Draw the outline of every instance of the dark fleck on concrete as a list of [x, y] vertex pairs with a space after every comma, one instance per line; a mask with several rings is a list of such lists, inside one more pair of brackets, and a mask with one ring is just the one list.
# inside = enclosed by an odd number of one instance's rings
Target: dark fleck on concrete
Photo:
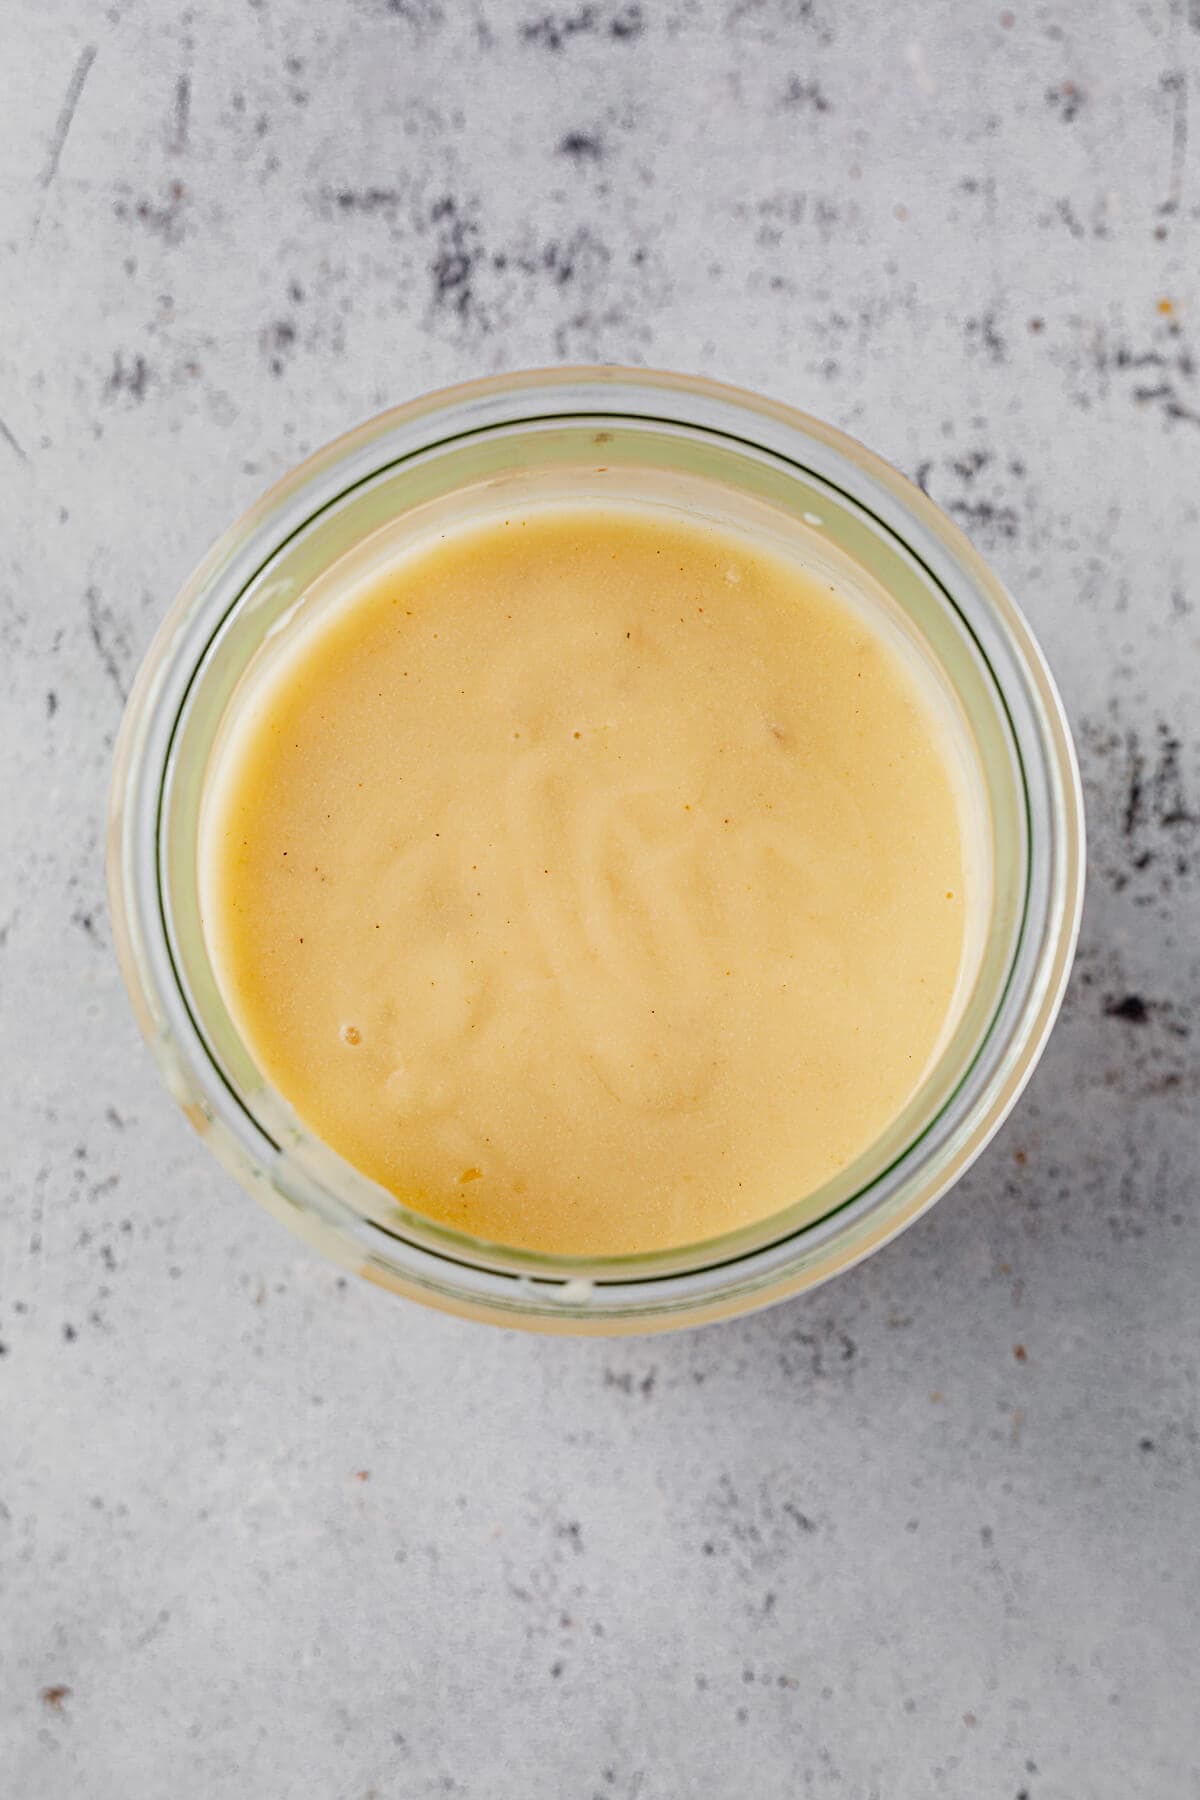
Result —
[[1007, 361], [1007, 344], [997, 327], [995, 313], [989, 310], [977, 318], [968, 318], [964, 328], [968, 349], [980, 349], [991, 363], [999, 365]]
[[183, 238], [183, 215], [188, 191], [181, 181], [172, 181], [167, 187], [164, 201], [157, 203], [143, 197], [132, 204], [123, 197], [114, 203], [114, 215], [124, 221], [132, 219], [169, 245], [177, 244]]
[[421, 34], [429, 34], [437, 30], [445, 23], [445, 13], [439, 0], [387, 0], [386, 11], [391, 15], [402, 19]]
[[639, 1378], [630, 1370], [617, 1371], [606, 1366], [603, 1372], [603, 1383], [606, 1388], [613, 1388], [630, 1397], [639, 1392], [644, 1399], [649, 1399], [653, 1392], [656, 1382], [656, 1370], [652, 1368]]
[[1112, 346], [1106, 334], [1099, 335], [1091, 351], [1091, 359], [1101, 394], [1108, 393], [1115, 376], [1121, 388], [1139, 410], [1153, 409], [1170, 422], [1200, 425], [1200, 405], [1193, 385], [1197, 372], [1197, 360], [1169, 301], [1163, 301], [1168, 310], [1152, 341], [1136, 349], [1123, 337]]
[[283, 375], [288, 357], [294, 348], [297, 336], [295, 325], [288, 319], [274, 321], [260, 333], [260, 342], [271, 374], [277, 377]]
[[394, 187], [370, 186], [361, 189], [341, 188], [329, 196], [340, 212], [347, 213], [357, 213], [369, 216], [393, 211], [400, 205], [402, 197], [400, 190]]
[[946, 503], [946, 508], [968, 533], [982, 538], [999, 538], [1011, 541], [1018, 537], [1019, 519], [1016, 510], [1010, 505], [999, 505], [987, 500], [972, 502], [952, 500]]
[[644, 21], [641, 7], [637, 4], [620, 7], [609, 21], [608, 30], [609, 36], [617, 40], [626, 40], [638, 37], [644, 29]]
[[642, 7], [634, 4], [614, 8], [585, 3], [573, 12], [547, 13], [521, 24], [520, 35], [523, 41], [556, 52], [562, 50], [573, 38], [589, 36], [609, 38], [616, 41], [628, 41], [639, 37], [645, 28]]
[[55, 1684], [41, 1689], [41, 1700], [49, 1709], [62, 1712], [65, 1701], [71, 1696], [72, 1691], [70, 1687], [63, 1684]]
[[987, 467], [992, 460], [991, 454], [985, 451], [973, 450], [952, 461], [951, 468], [964, 483], [970, 484], [982, 470]]
[[474, 272], [483, 254], [478, 225], [472, 212], [450, 196], [443, 196], [431, 208], [430, 219], [435, 231], [436, 245], [430, 264], [433, 307], [437, 310], [455, 314], [460, 321], [474, 320], [486, 330], [473, 285]]
[[571, 132], [564, 136], [558, 146], [558, 153], [578, 162], [590, 161], [598, 162], [604, 159], [604, 147], [600, 138], [594, 135], [580, 132]]
[[1144, 997], [1137, 994], [1130, 994], [1118, 999], [1110, 999], [1104, 1003], [1104, 1012], [1106, 1016], [1134, 1025], [1143, 1025], [1149, 1022], [1150, 1012]]
[[831, 110], [831, 105], [821, 86], [820, 82], [814, 79], [805, 79], [793, 74], [788, 83], [780, 103], [783, 108], [790, 110], [803, 110], [824, 114]]
[[1073, 81], [1065, 80], [1056, 87], [1047, 90], [1045, 98], [1047, 104], [1063, 123], [1071, 123], [1077, 117], [1085, 102], [1085, 96]]
[[83, 933], [98, 949], [103, 947], [102, 941], [93, 912], [78, 910], [71, 915], [71, 923], [83, 932]]
[[522, 24], [520, 35], [525, 42], [537, 44], [552, 51], [559, 51], [572, 37], [594, 33], [597, 28], [597, 7], [585, 4], [576, 13], [548, 14]]
[[1200, 816], [1190, 807], [1184, 792], [1180, 765], [1181, 739], [1167, 725], [1160, 723], [1158, 729], [1159, 754], [1152, 778], [1152, 787], [1157, 817], [1162, 826], [1168, 828], [1180, 826], [1194, 829], [1200, 822]]
[[121, 351], [114, 353], [112, 370], [105, 384], [105, 395], [114, 398], [124, 395], [137, 405], [144, 399], [151, 377], [151, 372], [144, 356], [140, 353], [133, 355], [127, 364]]
[[1091, 806], [1099, 828], [1095, 833], [1093, 865], [1117, 893], [1132, 885], [1135, 904], [1143, 905], [1170, 896], [1176, 883], [1190, 876], [1195, 862], [1195, 845], [1200, 826], [1200, 816], [1188, 791], [1181, 759], [1183, 745], [1177, 731], [1160, 719], [1148, 744], [1145, 733], [1124, 723], [1115, 697], [1104, 720], [1083, 719], [1079, 732], [1087, 753], [1084, 764]]
[[844, 1377], [849, 1374], [857, 1356], [857, 1343], [831, 1320], [815, 1329], [797, 1327], [786, 1334], [779, 1355], [780, 1365], [785, 1375], [791, 1376], [804, 1373], [818, 1380], [834, 1376]]
[[[540, 266], [559, 287], [567, 286], [581, 273], [594, 269], [598, 265], [607, 265], [611, 260], [611, 253], [606, 245], [599, 240], [586, 228], [581, 228], [565, 241], [552, 240], [545, 246], [540, 259]], [[529, 272], [533, 273], [538, 266], [537, 262], [527, 265]]]

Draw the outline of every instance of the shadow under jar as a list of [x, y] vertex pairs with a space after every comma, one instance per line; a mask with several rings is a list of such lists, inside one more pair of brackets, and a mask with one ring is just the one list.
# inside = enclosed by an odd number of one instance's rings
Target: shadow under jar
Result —
[[[116, 946], [138, 1017], [171, 1090], [214, 1152], [264, 1205], [323, 1250], [389, 1289], [472, 1318], [551, 1332], [641, 1333], [732, 1316], [816, 1284], [872, 1252], [932, 1204], [984, 1148], [1027, 1082], [1058, 1010], [1073, 954], [1083, 890], [1083, 816], [1075, 758], [1057, 691], [1022, 615], [958, 529], [890, 467], [833, 429], [761, 398], [689, 377], [603, 368], [535, 372], [468, 384], [391, 411], [335, 442], [286, 478], [220, 541], [181, 594], [148, 653], [123, 722], [114, 772], [108, 854]], [[835, 580], [936, 684], [953, 716], [979, 834], [965, 979], [936, 1055], [914, 1094], [875, 1140], [832, 1178], [805, 1194], [779, 1193], [777, 1209], [736, 1231], [661, 1250], [598, 1258], [551, 1255], [486, 1242], [414, 1210], [352, 1166], [306, 1128], [264, 1074], [226, 1004], [204, 915], [204, 813], [215, 767], [256, 669], [306, 623], [320, 596], [379, 559], [504, 511], [519, 515], [561, 506], [644, 507], [739, 534]]]

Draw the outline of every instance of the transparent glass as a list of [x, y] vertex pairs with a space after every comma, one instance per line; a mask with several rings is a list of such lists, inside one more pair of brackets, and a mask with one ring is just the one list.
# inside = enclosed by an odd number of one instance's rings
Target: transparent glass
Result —
[[[171, 1090], [214, 1153], [267, 1208], [328, 1253], [391, 1290], [472, 1318], [543, 1331], [642, 1333], [735, 1315], [821, 1282], [879, 1247], [935, 1201], [985, 1147], [1027, 1083], [1057, 1013], [1073, 955], [1083, 894], [1084, 830], [1078, 771], [1060, 698], [1022, 614], [959, 530], [891, 467], [834, 429], [765, 399], [694, 378], [607, 367], [527, 372], [452, 388], [381, 415], [324, 449], [278, 484], [214, 547], [170, 610], [139, 672], [118, 740], [109, 823], [108, 864], [115, 942], [137, 1016]], [[223, 1004], [200, 921], [198, 847], [206, 781], [240, 687], [334, 568], [358, 565], [435, 525], [564, 498], [649, 502], [756, 531], [871, 597], [953, 700], [988, 821], [988, 901], [976, 908], [972, 979], [944, 1045], [911, 1102], [872, 1147], [816, 1193], [781, 1197], [778, 1212], [731, 1235], [664, 1252], [599, 1260], [541, 1256], [472, 1238], [409, 1210], [311, 1135], [260, 1072]]]

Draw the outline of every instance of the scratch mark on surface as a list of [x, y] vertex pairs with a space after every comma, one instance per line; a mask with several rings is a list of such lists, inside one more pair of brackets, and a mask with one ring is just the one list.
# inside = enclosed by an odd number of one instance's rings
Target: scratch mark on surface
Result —
[[174, 93], [173, 122], [173, 131], [169, 149], [176, 154], [182, 154], [188, 147], [190, 116], [191, 88], [190, 77], [186, 74], [180, 74], [176, 81]]
[[1162, 76], [1162, 88], [1173, 94], [1173, 102], [1169, 181], [1167, 199], [1158, 210], [1167, 215], [1176, 212], [1181, 204], [1188, 143], [1188, 78], [1185, 70], [1177, 69]]
[[116, 644], [120, 643], [120, 634], [116, 633], [116, 643], [110, 642], [109, 633], [115, 631], [114, 622], [108, 609], [102, 606], [98, 590], [90, 585], [86, 592], [87, 615], [89, 635], [102, 667], [112, 683], [122, 704], [127, 700], [126, 685], [118, 657]]
[[30, 1234], [28, 1244], [28, 1252], [31, 1257], [40, 1254], [43, 1246], [42, 1230], [45, 1205], [45, 1186], [50, 1174], [49, 1168], [43, 1167], [38, 1170], [34, 1180], [30, 1208]]
[[39, 179], [43, 191], [49, 188], [56, 175], [61, 157], [86, 80], [97, 53], [96, 45], [87, 45], [81, 53], [73, 70], [55, 126], [46, 163]]
[[0, 418], [0, 435], [9, 445], [22, 462], [28, 462], [28, 456], [23, 447], [3, 418]]
[[80, 54], [69, 81], [62, 105], [56, 120], [46, 161], [38, 180], [41, 196], [35, 216], [30, 239], [31, 245], [36, 242], [42, 219], [45, 196], [56, 176], [62, 154], [89, 72], [97, 54], [96, 45], [87, 45]]

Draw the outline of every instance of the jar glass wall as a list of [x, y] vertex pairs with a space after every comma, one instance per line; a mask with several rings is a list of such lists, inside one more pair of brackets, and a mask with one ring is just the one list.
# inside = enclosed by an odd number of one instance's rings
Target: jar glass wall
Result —
[[[1083, 889], [1083, 822], [1077, 768], [1059, 697], [1021, 613], [957, 528], [891, 468], [833, 429], [755, 396], [687, 377], [600, 368], [527, 373], [454, 388], [382, 415], [323, 450], [282, 481], [218, 543], [179, 597], [152, 645], [130, 699], [116, 754], [108, 850], [115, 941], [139, 1020], [172, 1091], [214, 1152], [267, 1207], [320, 1247], [388, 1288], [471, 1317], [545, 1330], [610, 1333], [654, 1330], [737, 1314], [821, 1281], [881, 1245], [935, 1200], [984, 1147], [1027, 1082], [1058, 1009], [1073, 953]], [[989, 816], [987, 898], [976, 907], [972, 978], [948, 1037], [914, 1097], [869, 1150], [813, 1194], [779, 1197], [779, 1211], [740, 1232], [666, 1252], [589, 1261], [521, 1252], [482, 1242], [412, 1212], [313, 1138], [262, 1075], [222, 1001], [201, 920], [198, 850], [206, 783], [222, 733], [250, 670], [290, 628], [325, 576], [429, 533], [494, 512], [568, 500], [645, 502], [748, 530], [867, 590], [953, 699]]]

